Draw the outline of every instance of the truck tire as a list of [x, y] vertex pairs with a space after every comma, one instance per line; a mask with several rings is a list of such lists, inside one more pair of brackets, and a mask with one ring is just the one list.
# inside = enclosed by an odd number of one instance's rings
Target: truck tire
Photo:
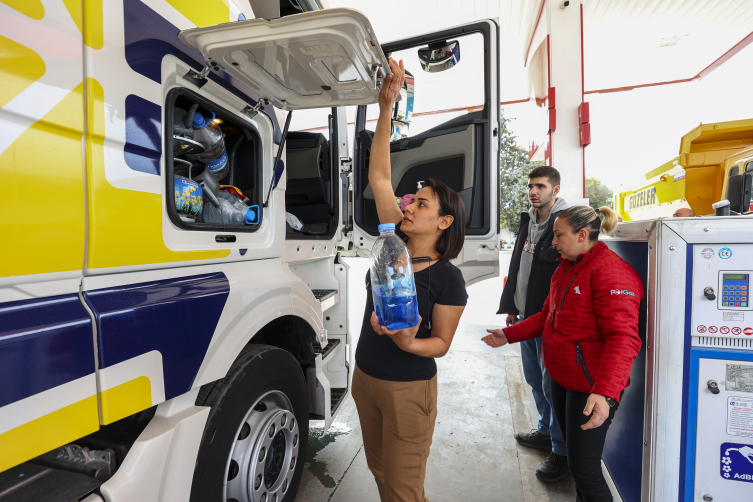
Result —
[[235, 361], [225, 378], [202, 387], [196, 400], [197, 405], [211, 407], [199, 450], [191, 490], [191, 502], [293, 502], [297, 492], [306, 458], [308, 430], [308, 396], [304, 375], [296, 359], [284, 350], [266, 345], [248, 345]]

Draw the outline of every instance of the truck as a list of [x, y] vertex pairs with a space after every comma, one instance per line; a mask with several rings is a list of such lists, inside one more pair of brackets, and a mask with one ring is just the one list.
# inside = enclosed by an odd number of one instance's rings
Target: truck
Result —
[[[485, 107], [419, 133], [403, 133], [390, 144], [395, 195], [413, 194], [418, 182], [432, 176], [447, 183], [463, 197], [468, 215], [465, 245], [456, 261], [468, 284], [498, 276], [499, 25], [488, 19], [382, 44], [366, 16], [352, 9], [324, 8], [318, 0], [283, 1], [277, 16], [255, 15], [251, 5], [237, 1], [113, 0], [36, 1], [0, 3], [0, 73], [0, 169], [4, 183], [0, 291], [0, 499], [20, 500], [293, 502], [305, 463], [310, 420], [320, 420], [328, 427], [347, 396], [353, 367], [347, 257], [366, 257], [379, 234], [376, 207], [367, 179], [372, 133], [366, 127], [367, 108], [374, 106], [392, 54], [417, 67], [417, 49], [474, 36], [478, 41], [477, 67], [460, 60], [451, 69], [480, 84]], [[221, 130], [227, 172], [221, 180], [205, 174], [213, 166], [195, 160], [204, 147], [186, 135], [193, 123]], [[243, 196], [245, 220], [211, 222], [201, 208], [228, 194]], [[288, 130], [296, 110], [326, 109], [326, 130], [321, 133]], [[346, 109], [356, 109], [355, 133], [349, 138]], [[431, 78], [441, 95], [442, 74]], [[290, 226], [287, 215], [295, 216], [302, 225]]]
[[748, 119], [699, 125], [682, 137], [678, 156], [645, 174], [646, 181], [615, 195], [615, 207], [624, 221], [641, 220], [672, 216], [679, 208], [690, 208], [697, 216], [713, 214], [712, 204], [729, 198], [740, 202], [738, 210], [753, 210], [750, 204], [750, 188], [753, 175], [753, 119]]

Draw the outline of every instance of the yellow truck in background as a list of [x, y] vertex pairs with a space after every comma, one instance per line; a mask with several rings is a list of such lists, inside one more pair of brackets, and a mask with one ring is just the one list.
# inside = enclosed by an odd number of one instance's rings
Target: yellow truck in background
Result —
[[645, 182], [615, 195], [615, 208], [624, 221], [638, 220], [672, 216], [680, 208], [691, 208], [696, 215], [713, 214], [712, 204], [727, 198], [728, 186], [731, 177], [741, 175], [753, 177], [753, 119], [741, 120], [700, 125], [682, 137], [679, 156], [647, 173]]

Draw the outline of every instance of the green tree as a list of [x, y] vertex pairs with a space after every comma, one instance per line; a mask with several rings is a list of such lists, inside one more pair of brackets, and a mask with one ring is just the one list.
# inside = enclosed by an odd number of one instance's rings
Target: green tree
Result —
[[500, 185], [499, 190], [500, 226], [515, 234], [520, 224], [520, 214], [529, 209], [529, 202], [527, 192], [527, 175], [534, 168], [544, 163], [542, 162], [529, 162], [528, 157], [528, 152], [517, 145], [517, 139], [509, 128], [509, 124], [513, 119], [505, 117], [503, 112], [500, 112]]
[[593, 177], [586, 178], [586, 196], [589, 200], [589, 205], [595, 209], [604, 206], [611, 208], [613, 208], [614, 199], [613, 198], [613, 191], [599, 180]]

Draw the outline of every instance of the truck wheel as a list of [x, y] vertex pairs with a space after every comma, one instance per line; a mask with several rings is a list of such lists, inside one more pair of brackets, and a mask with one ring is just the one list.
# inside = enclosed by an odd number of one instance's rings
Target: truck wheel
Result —
[[308, 401], [306, 384], [303, 373], [295, 358], [284, 350], [265, 345], [249, 345], [236, 360], [225, 378], [201, 388], [196, 404], [211, 407], [199, 450], [191, 491], [191, 501], [254, 502], [294, 502], [305, 461], [308, 432]]

